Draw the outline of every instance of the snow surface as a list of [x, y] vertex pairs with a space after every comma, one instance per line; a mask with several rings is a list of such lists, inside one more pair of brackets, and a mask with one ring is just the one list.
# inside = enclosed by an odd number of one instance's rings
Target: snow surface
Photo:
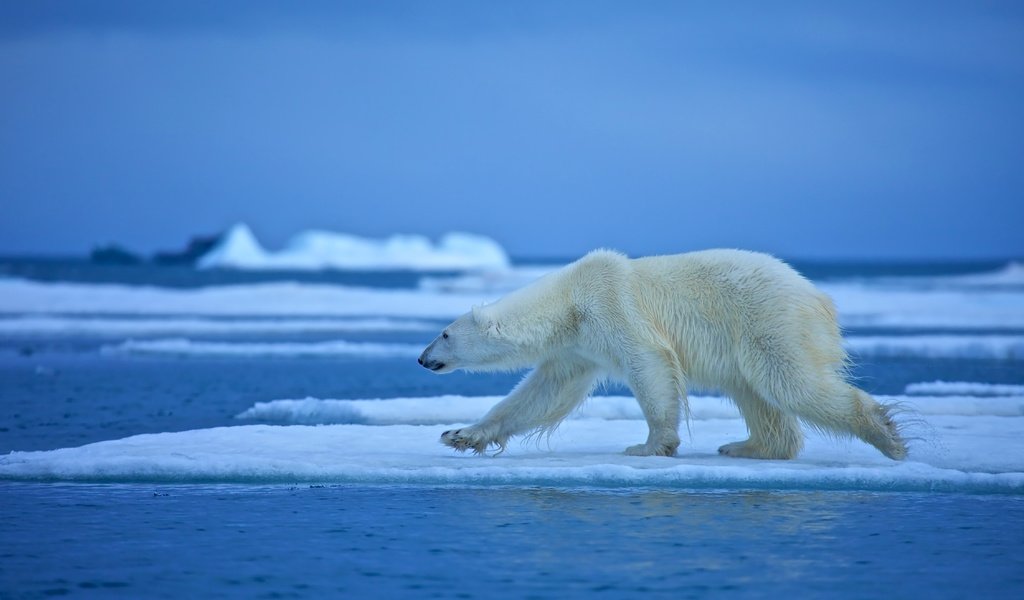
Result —
[[[741, 418], [716, 418], [712, 412], [691, 421], [691, 436], [678, 457], [628, 457], [621, 450], [646, 438], [646, 424], [640, 418], [579, 418], [566, 421], [548, 440], [511, 444], [506, 452], [496, 457], [457, 454], [437, 442], [443, 426], [396, 423], [387, 425], [251, 425], [144, 435], [51, 451], [15, 452], [0, 457], [0, 479], [132, 482], [403, 483], [475, 485], [640, 486], [658, 487], [877, 490], [927, 490], [1024, 493], [1024, 436], [1019, 435], [1024, 417], [994, 417], [983, 411], [977, 416], [936, 414], [919, 416], [924, 422], [917, 425], [926, 441], [914, 443], [908, 460], [894, 463], [859, 441], [834, 441], [811, 433], [802, 455], [794, 461], [759, 461], [719, 457], [718, 445], [747, 437]], [[439, 419], [482, 415], [493, 399], [467, 399], [460, 404], [446, 397], [382, 401], [399, 403], [377, 413], [397, 415], [411, 408], [411, 420], [421, 420], [432, 409]], [[467, 414], [470, 401], [479, 403], [475, 415]], [[609, 401], [614, 414], [622, 399]], [[716, 400], [698, 401], [711, 407]]]
[[317, 230], [307, 231], [294, 236], [283, 249], [275, 252], [263, 248], [247, 225], [237, 223], [225, 234], [220, 242], [197, 262], [200, 268], [224, 268], [262, 270], [402, 270], [437, 271], [494, 269], [501, 270], [509, 268], [510, 262], [503, 248], [490, 238], [466, 233], [451, 233], [444, 235], [436, 245], [425, 237], [416, 235], [397, 235], [381, 240], [368, 239], [349, 235]]
[[979, 383], [980, 382], [956, 382], [934, 381], [909, 384], [905, 387], [905, 393], [913, 395], [959, 395], [982, 396], [1024, 396], [1024, 385]]

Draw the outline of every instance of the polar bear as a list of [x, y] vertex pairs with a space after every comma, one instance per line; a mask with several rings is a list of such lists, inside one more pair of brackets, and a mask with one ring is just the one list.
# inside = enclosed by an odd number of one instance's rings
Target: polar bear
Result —
[[511, 436], [551, 430], [583, 402], [598, 381], [608, 378], [620, 379], [631, 388], [650, 428], [647, 441], [626, 449], [626, 455], [674, 455], [681, 441], [678, 432], [681, 415], [686, 413], [687, 386], [722, 390], [737, 404], [749, 431], [749, 439], [723, 445], [718, 452], [727, 456], [766, 459], [793, 459], [804, 445], [800, 422], [831, 435], [860, 438], [894, 460], [904, 459], [907, 449], [888, 407], [845, 380], [846, 357], [832, 301], [788, 265], [768, 255], [740, 250], [711, 250], [675, 255], [630, 259], [614, 251], [598, 250], [488, 305], [476, 307], [450, 324], [423, 352], [418, 363], [434, 372], [507, 370], [536, 367], [516, 388], [474, 425], [443, 433], [441, 442], [458, 450], [482, 453], [491, 445], [503, 450]]

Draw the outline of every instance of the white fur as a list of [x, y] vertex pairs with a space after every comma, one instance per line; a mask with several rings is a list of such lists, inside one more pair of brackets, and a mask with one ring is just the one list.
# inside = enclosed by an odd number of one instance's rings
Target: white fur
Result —
[[609, 377], [624, 381], [632, 390], [649, 424], [649, 439], [625, 451], [634, 455], [674, 455], [680, 442], [677, 426], [686, 409], [686, 385], [723, 390], [733, 398], [747, 422], [750, 439], [721, 446], [721, 454], [753, 458], [794, 458], [804, 443], [799, 421], [834, 435], [859, 437], [893, 459], [903, 459], [907, 450], [887, 408], [845, 380], [845, 355], [832, 301], [786, 264], [767, 255], [735, 250], [713, 250], [631, 260], [615, 252], [597, 251], [488, 306], [476, 308], [453, 322], [423, 353], [420, 363], [439, 372], [537, 367], [476, 425], [443, 433], [441, 441], [457, 449], [484, 452], [491, 444], [503, 449], [511, 436], [552, 429], [584, 400], [598, 380]]

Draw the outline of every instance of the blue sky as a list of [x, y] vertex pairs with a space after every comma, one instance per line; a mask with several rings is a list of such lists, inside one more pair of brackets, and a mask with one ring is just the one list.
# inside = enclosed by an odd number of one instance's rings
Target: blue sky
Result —
[[489, 234], [518, 256], [574, 256], [600, 245], [639, 255], [721, 246], [752, 248], [794, 258], [970, 258], [1024, 256], [1024, 5], [1012, 2], [305, 2], [34, 2], [0, 3], [0, 253], [85, 253], [93, 244], [114, 241], [140, 251], [178, 247], [192, 234], [219, 230], [245, 220], [271, 248], [302, 229], [322, 228], [368, 236], [460, 230]]

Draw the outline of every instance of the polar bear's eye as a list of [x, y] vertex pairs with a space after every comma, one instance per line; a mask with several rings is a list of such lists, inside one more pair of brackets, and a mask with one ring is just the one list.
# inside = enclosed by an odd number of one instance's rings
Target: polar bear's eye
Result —
[[447, 339], [449, 338], [449, 334], [447, 332], [443, 332], [442, 337], [443, 339]]

